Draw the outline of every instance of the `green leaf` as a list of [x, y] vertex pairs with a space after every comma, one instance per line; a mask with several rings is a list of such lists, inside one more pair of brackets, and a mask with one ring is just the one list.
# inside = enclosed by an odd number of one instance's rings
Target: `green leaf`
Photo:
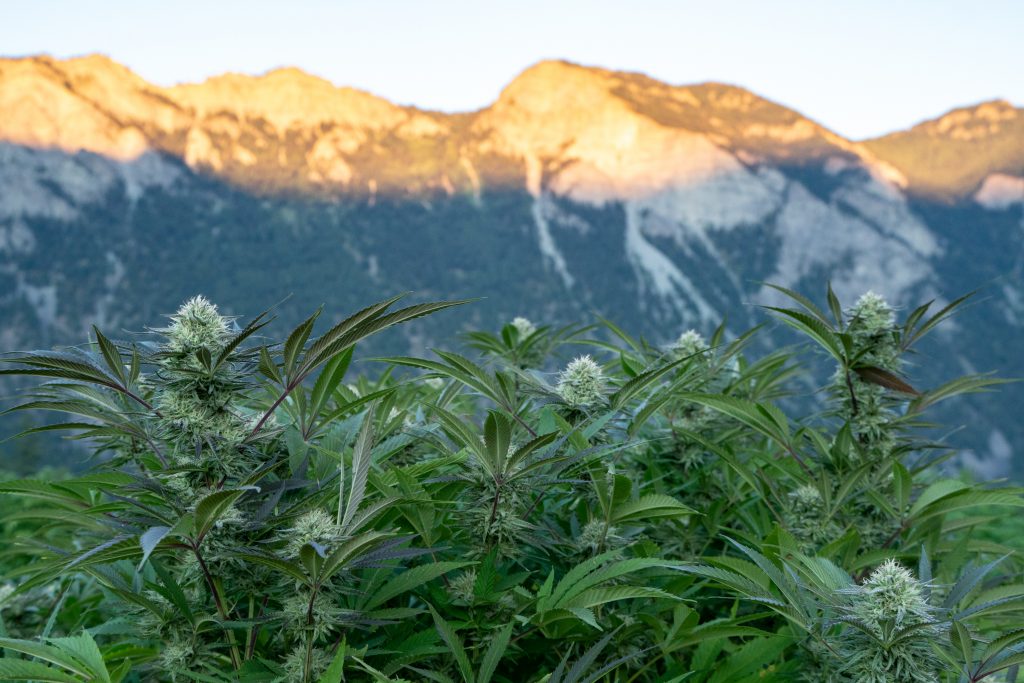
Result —
[[480, 664], [476, 678], [475, 683], [490, 683], [496, 669], [509, 644], [513, 628], [513, 624], [508, 624], [497, 633], [493, 638]]
[[973, 640], [968, 630], [963, 624], [958, 621], [953, 621], [949, 633], [951, 644], [960, 650], [963, 659], [965, 671], [970, 669], [973, 662]]
[[827, 285], [827, 299], [830, 311], [837, 326], [842, 326], [843, 320], [842, 308], [840, 303], [831, 286], [831, 281]]
[[467, 303], [471, 300], [444, 302], [432, 302], [411, 306], [383, 315], [384, 310], [401, 297], [399, 296], [368, 308], [336, 326], [313, 342], [309, 350], [305, 355], [297, 372], [298, 377], [305, 377], [314, 369], [364, 338], [395, 325], [442, 310]]
[[637, 500], [618, 505], [613, 509], [612, 520], [617, 523], [624, 523], [657, 518], [672, 517], [677, 517], [689, 514], [694, 514], [696, 511], [688, 507], [669, 495], [653, 493], [644, 495]]
[[503, 415], [494, 411], [489, 411], [484, 428], [484, 442], [485, 450], [491, 463], [491, 470], [500, 473], [504, 472], [506, 459], [511, 442], [512, 429], [509, 419]]
[[926, 507], [934, 502], [943, 498], [969, 489], [970, 487], [962, 481], [950, 479], [945, 479], [934, 483], [927, 487], [916, 500], [910, 510], [910, 515], [915, 516]]
[[638, 586], [617, 585], [593, 588], [584, 591], [576, 595], [571, 599], [562, 603], [564, 609], [581, 608], [590, 609], [611, 602], [630, 599], [653, 598], [672, 600], [678, 600], [678, 597], [657, 588]]
[[941, 322], [948, 317], [968, 299], [975, 294], [972, 292], [956, 299], [938, 312], [927, 321], [915, 329], [908, 329], [903, 337], [902, 348], [907, 349], [910, 347], [933, 329]]
[[907, 468], [898, 462], [893, 462], [893, 480], [895, 489], [896, 499], [900, 516], [908, 509], [912, 487], [912, 478]]
[[342, 381], [350, 364], [354, 351], [354, 347], [350, 347], [347, 351], [337, 356], [327, 363], [324, 369], [318, 376], [311, 393], [311, 400], [312, 414], [317, 415], [321, 412], [327, 401]]
[[784, 323], [808, 336], [823, 348], [839, 363], [845, 363], [845, 357], [844, 348], [839, 335], [831, 328], [823, 317], [816, 318], [796, 310], [773, 307], [765, 307], [782, 315], [781, 319]]
[[265, 311], [257, 316], [244, 328], [230, 340], [225, 345], [218, 355], [216, 359], [212, 364], [212, 369], [219, 368], [244, 341], [256, 332], [264, 327], [272, 321], [272, 319], [264, 320], [269, 313]]
[[[349, 492], [343, 515], [339, 521], [342, 528], [348, 531], [357, 512], [364, 499], [369, 471], [371, 463], [371, 453], [373, 445], [373, 425], [376, 403], [371, 403], [366, 412], [353, 450], [352, 461], [352, 481], [349, 488]], [[341, 492], [339, 492], [339, 511], [341, 507]]]
[[1018, 507], [1024, 507], [1024, 498], [1019, 491], [1002, 490], [982, 491], [969, 490], [944, 497], [929, 505], [924, 509], [913, 515], [918, 524], [934, 517], [978, 507], [995, 506]]
[[282, 349], [282, 365], [286, 376], [291, 378], [299, 356], [312, 331], [315, 322], [322, 312], [322, 308], [320, 308], [295, 328], [289, 335]]
[[86, 630], [77, 635], [73, 636], [48, 639], [48, 642], [87, 666], [93, 674], [91, 680], [97, 683], [110, 683], [109, 674], [102, 654], [91, 634]]
[[632, 398], [658, 381], [668, 373], [691, 360], [691, 356], [687, 356], [645, 372], [634, 377], [627, 382], [622, 387], [609, 397], [610, 406], [614, 410], [620, 409]]
[[266, 347], [259, 348], [259, 362], [258, 367], [261, 373], [278, 384], [283, 384], [283, 379], [280, 374], [277, 365], [271, 357]]
[[470, 562], [455, 562], [449, 561], [423, 565], [406, 570], [400, 573], [372, 594], [368, 602], [362, 608], [366, 610], [372, 610], [376, 609], [391, 599], [409, 592], [426, 583], [447, 573], [474, 564]]
[[146, 562], [159, 543], [172, 529], [166, 526], [156, 526], [150, 528], [140, 536], [140, 543], [143, 553], [143, 555], [137, 567], [137, 571], [141, 571]]
[[450, 652], [455, 659], [463, 679], [464, 683], [475, 683], [475, 678], [468, 657], [461, 641], [458, 637], [455, 631], [438, 613], [432, 606], [429, 606], [438, 632], [448, 647]]
[[788, 447], [789, 443], [789, 435], [784, 431], [785, 427], [779, 424], [780, 420], [779, 415], [775, 410], [765, 410], [761, 404], [743, 399], [729, 396], [706, 394], [685, 393], [679, 395], [679, 398], [706, 406], [733, 418], [782, 445]]
[[328, 580], [333, 574], [345, 568], [365, 554], [370, 552], [389, 539], [394, 538], [392, 533], [378, 531], [368, 531], [346, 541], [329, 555], [325, 561], [320, 579], [321, 582]]
[[341, 683], [344, 679], [344, 661], [346, 656], [347, 646], [345, 640], [342, 640], [337, 649], [331, 663], [318, 680], [318, 683]]
[[127, 384], [127, 379], [124, 364], [119, 352], [114, 344], [102, 334], [102, 333], [94, 324], [92, 328], [101, 352], [107, 365], [122, 384]]
[[[763, 285], [781, 292], [792, 299], [797, 302], [822, 322], [828, 324], [829, 321], [822, 311], [809, 299], [805, 296], [793, 290], [777, 285], [770, 283], [762, 283]], [[829, 284], [828, 288], [831, 293], [831, 285]]]
[[247, 553], [243, 552], [234, 554], [231, 556], [244, 561], [263, 565], [269, 567], [287, 575], [299, 582], [303, 584], [309, 584], [309, 579], [301, 566], [295, 563], [272, 556], [253, 553]]
[[911, 402], [908, 408], [908, 413], [918, 413], [933, 405], [952, 397], [963, 394], [989, 392], [992, 387], [1014, 381], [996, 378], [988, 374], [977, 374], [954, 379], [934, 389], [928, 390], [921, 394]]
[[[60, 648], [51, 645], [29, 640], [8, 638], [0, 638], [0, 649], [9, 650], [30, 656], [58, 666], [87, 680], [91, 678], [93, 674], [89, 667], [87, 662], [80, 661]], [[7, 662], [10, 658], [4, 657], [0, 662]]]
[[241, 496], [250, 491], [259, 491], [259, 487], [253, 486], [245, 486], [237, 488], [223, 489], [207, 495], [200, 500], [195, 509], [195, 523], [197, 540], [201, 540]]
[[15, 681], [22, 683], [29, 681], [35, 681], [41, 683], [81, 683], [83, 679], [75, 677], [60, 670], [38, 662], [16, 659], [5, 657], [0, 660], [0, 681]]

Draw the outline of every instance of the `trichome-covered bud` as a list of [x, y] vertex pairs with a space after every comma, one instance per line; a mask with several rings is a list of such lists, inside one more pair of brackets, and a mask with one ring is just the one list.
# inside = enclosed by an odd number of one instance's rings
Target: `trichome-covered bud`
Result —
[[863, 621], [870, 624], [893, 623], [898, 627], [928, 622], [932, 621], [932, 609], [926, 601], [923, 585], [910, 571], [890, 558], [874, 570], [863, 585], [863, 596], [855, 602], [854, 613]]
[[162, 331], [166, 334], [168, 350], [180, 352], [191, 352], [200, 349], [211, 351], [219, 350], [228, 338], [229, 330], [227, 319], [219, 313], [217, 307], [202, 296], [196, 296], [185, 303], [171, 318], [171, 324]]
[[332, 516], [323, 510], [315, 508], [297, 518], [291, 528], [287, 529], [284, 535], [286, 541], [285, 552], [288, 557], [297, 557], [304, 546], [308, 544], [314, 544], [327, 550], [342, 537], [341, 529]]
[[521, 317], [516, 317], [511, 321], [511, 325], [516, 329], [519, 339], [522, 340], [528, 337], [536, 331], [536, 327], [529, 319], [519, 316]]
[[671, 351], [677, 358], [681, 358], [703, 354], [708, 351], [709, 347], [706, 341], [702, 335], [693, 328], [682, 333], [676, 341], [671, 345]]
[[597, 403], [602, 400], [605, 381], [602, 369], [588, 354], [574, 359], [560, 374], [557, 391], [566, 404], [574, 408], [584, 408]]

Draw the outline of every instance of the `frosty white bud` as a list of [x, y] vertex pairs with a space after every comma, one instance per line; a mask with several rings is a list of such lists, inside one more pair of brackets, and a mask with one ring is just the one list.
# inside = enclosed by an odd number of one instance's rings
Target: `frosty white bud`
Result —
[[307, 654], [306, 645], [300, 644], [293, 649], [285, 658], [282, 667], [285, 674], [284, 680], [289, 683], [302, 681], [315, 680], [327, 669], [333, 659], [331, 654], [325, 647], [312, 647]]
[[783, 510], [784, 521], [788, 529], [799, 542], [803, 551], [812, 555], [821, 544], [829, 542], [839, 534], [839, 528], [828, 513], [825, 503], [818, 488], [811, 485], [805, 484], [790, 492], [787, 498], [787, 504]]
[[176, 351], [192, 351], [202, 348], [213, 351], [219, 349], [227, 339], [229, 332], [227, 319], [220, 315], [216, 306], [201, 296], [196, 296], [185, 303], [171, 318], [171, 324], [164, 331], [167, 336], [170, 349]]
[[557, 387], [557, 392], [570, 407], [585, 407], [601, 401], [605, 382], [603, 372], [599, 365], [587, 354], [574, 359], [561, 373]]
[[464, 572], [450, 581], [449, 594], [453, 599], [469, 604], [474, 602], [477, 574], [475, 570], [471, 569]]
[[287, 542], [285, 550], [288, 556], [297, 558], [303, 546], [312, 542], [329, 549], [341, 536], [341, 532], [333, 517], [322, 509], [315, 508], [295, 520], [293, 527], [286, 532]]
[[536, 331], [536, 326], [528, 319], [524, 317], [516, 317], [511, 321], [511, 325], [516, 329], [520, 340], [524, 339], [532, 334]]
[[588, 553], [596, 553], [603, 547], [609, 548], [621, 547], [626, 541], [618, 533], [618, 529], [613, 526], [608, 526], [604, 520], [594, 518], [583, 527], [575, 540], [575, 544], [578, 550]]
[[176, 638], [164, 644], [160, 656], [161, 666], [165, 669], [171, 671], [177, 671], [188, 670], [194, 654], [194, 646], [188, 640]]
[[889, 559], [875, 569], [863, 585], [863, 598], [857, 601], [854, 607], [855, 614], [865, 622], [871, 624], [892, 622], [898, 627], [931, 621], [931, 610], [925, 598], [921, 582], [916, 579], [911, 572], [894, 560]]
[[863, 584], [839, 591], [847, 594], [848, 606], [844, 611], [870, 631], [850, 630], [835, 646], [837, 671], [843, 674], [842, 680], [877, 683], [935, 683], [940, 680], [939, 673], [944, 667], [931, 645], [943, 630], [925, 597], [923, 584], [908, 570], [893, 560], [887, 560], [874, 570]]
[[804, 484], [789, 494], [793, 502], [793, 507], [807, 511], [818, 510], [823, 504], [822, 498], [819, 490], [814, 486]]
[[851, 328], [869, 335], [882, 333], [892, 328], [895, 322], [895, 316], [893, 310], [883, 297], [869, 290], [859, 298], [849, 312], [851, 320]]
[[682, 333], [672, 346], [672, 351], [680, 358], [702, 353], [708, 350], [709, 346], [703, 336], [695, 330], [691, 329]]
[[444, 385], [444, 380], [439, 377], [433, 377], [425, 379], [424, 382], [427, 386], [434, 390], [440, 390]]

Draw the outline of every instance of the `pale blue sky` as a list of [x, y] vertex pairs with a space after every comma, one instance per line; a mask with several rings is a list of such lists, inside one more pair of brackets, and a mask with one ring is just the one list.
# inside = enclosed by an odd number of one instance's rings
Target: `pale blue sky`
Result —
[[737, 84], [796, 109], [848, 137], [861, 138], [903, 128], [957, 106], [999, 97], [1024, 106], [1024, 0], [923, 0], [715, 1], [601, 0], [492, 2], [455, 0], [270, 1], [248, 0], [101, 1], [3, 0], [0, 4], [0, 54], [11, 56], [44, 52], [60, 57], [102, 51], [158, 84], [200, 80], [227, 70], [258, 74], [276, 66], [297, 66], [339, 84], [362, 88], [400, 103], [448, 111], [474, 110], [491, 102], [503, 86], [528, 65], [545, 58], [563, 58], [590, 65], [639, 71], [678, 85], [713, 80]]

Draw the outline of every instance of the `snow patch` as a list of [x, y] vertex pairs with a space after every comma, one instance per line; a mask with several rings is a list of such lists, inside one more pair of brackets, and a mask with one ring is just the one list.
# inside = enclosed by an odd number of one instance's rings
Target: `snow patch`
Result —
[[57, 289], [55, 285], [48, 285], [38, 286], [27, 284], [21, 279], [18, 284], [18, 293], [23, 296], [28, 303], [33, 308], [39, 322], [45, 327], [53, 327], [57, 321]]
[[984, 477], [991, 478], [1004, 476], [1013, 469], [1013, 460], [1014, 452], [1011, 444], [1003, 432], [998, 429], [993, 429], [989, 434], [987, 445], [987, 452], [981, 457], [973, 450], [962, 451], [960, 455], [961, 460], [966, 467]]
[[866, 182], [847, 183], [832, 195], [833, 199], [843, 202], [863, 218], [871, 223], [892, 240], [901, 242], [922, 257], [932, 257], [938, 255], [941, 251], [935, 238], [928, 228], [912, 214], [903, 196], [890, 185], [873, 179]]
[[[784, 205], [776, 221], [775, 231], [782, 241], [779, 260], [775, 272], [766, 280], [787, 287], [794, 287], [806, 276], [817, 272], [828, 276], [840, 299], [852, 300], [870, 288], [894, 302], [903, 302], [913, 288], [928, 281], [933, 275], [932, 269], [918, 251], [905, 241], [896, 239], [889, 233], [820, 200], [799, 183], [791, 183]], [[765, 287], [759, 295], [771, 301], [778, 301], [775, 291]]]
[[69, 221], [78, 215], [78, 207], [83, 204], [98, 202], [119, 180], [115, 164], [101, 157], [88, 153], [69, 154], [60, 150], [36, 149], [0, 142], [0, 219], [27, 216], [37, 216]]
[[526, 176], [527, 188], [533, 199], [531, 210], [534, 221], [537, 228], [539, 248], [547, 263], [551, 265], [562, 280], [566, 288], [571, 288], [575, 281], [569, 271], [565, 260], [553, 238], [547, 218], [545, 208], [547, 200], [542, 185], [542, 168], [540, 160], [535, 157], [526, 157]]
[[690, 306], [695, 309], [703, 322], [716, 321], [717, 313], [701, 295], [697, 288], [667, 256], [645, 238], [641, 229], [640, 209], [634, 205], [627, 204], [625, 208], [626, 219], [625, 240], [625, 250], [627, 258], [636, 273], [640, 287], [640, 297], [642, 302], [648, 292], [670, 303], [682, 314], [687, 313]]
[[14, 254], [29, 254], [33, 252], [36, 245], [35, 236], [27, 225], [21, 220], [15, 220], [7, 225], [0, 224], [0, 253]]

